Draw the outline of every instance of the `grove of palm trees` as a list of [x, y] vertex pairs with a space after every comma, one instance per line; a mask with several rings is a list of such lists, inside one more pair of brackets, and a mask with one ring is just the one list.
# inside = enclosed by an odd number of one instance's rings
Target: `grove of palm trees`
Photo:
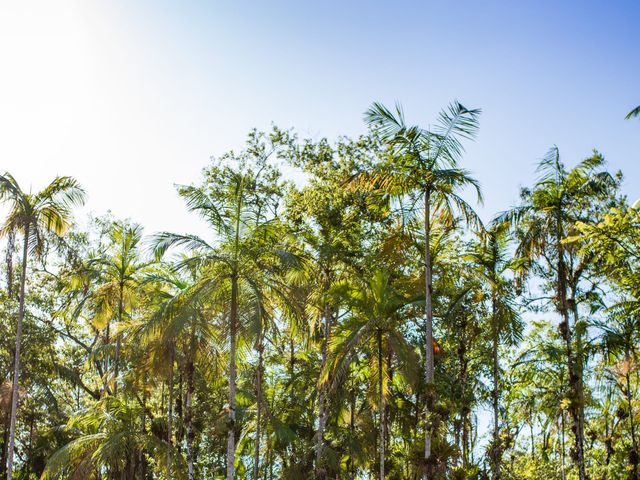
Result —
[[640, 205], [622, 193], [623, 173], [610, 168], [599, 151], [584, 151], [582, 158], [565, 158], [561, 145], [528, 155], [522, 165], [537, 161], [534, 183], [522, 186], [520, 196], [484, 222], [478, 208], [495, 192], [482, 190], [483, 180], [467, 169], [467, 150], [482, 129], [482, 112], [454, 101], [423, 125], [407, 123], [402, 108], [374, 102], [365, 113], [362, 136], [310, 139], [294, 130], [249, 131], [244, 147], [204, 161], [201, 175], [174, 188], [199, 231], [153, 231], [135, 221], [108, 213], [79, 214], [88, 192], [68, 171], [33, 192], [28, 179], [0, 173], [0, 233], [4, 259], [0, 267], [0, 477], [18, 480], [373, 479], [640, 480]]

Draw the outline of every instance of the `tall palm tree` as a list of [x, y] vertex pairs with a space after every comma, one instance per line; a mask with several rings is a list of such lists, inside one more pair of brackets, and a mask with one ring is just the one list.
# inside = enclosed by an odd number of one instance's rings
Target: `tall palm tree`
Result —
[[0, 200], [9, 204], [10, 212], [0, 228], [0, 236], [10, 235], [14, 232], [20, 232], [23, 237], [22, 270], [20, 281], [18, 320], [16, 330], [16, 345], [14, 355], [14, 362], [9, 439], [7, 457], [7, 479], [11, 480], [13, 476], [13, 463], [15, 440], [16, 417], [18, 400], [18, 385], [20, 369], [20, 357], [23, 323], [25, 312], [25, 289], [29, 254], [40, 256], [44, 251], [47, 234], [62, 235], [68, 229], [71, 219], [71, 210], [73, 206], [80, 205], [84, 202], [84, 192], [75, 179], [68, 177], [57, 177], [46, 187], [36, 194], [24, 192], [17, 181], [7, 172], [0, 176]]
[[[142, 239], [142, 226], [124, 221], [117, 221], [110, 224], [107, 232], [109, 243], [105, 252], [95, 259], [93, 267], [97, 270], [99, 278], [92, 301], [96, 309], [93, 323], [105, 329], [105, 347], [111, 343], [111, 326], [115, 319], [117, 327], [121, 327], [125, 318], [130, 315], [131, 311], [139, 302], [139, 288], [145, 274], [151, 273], [151, 263], [141, 260], [140, 243]], [[121, 354], [122, 336], [120, 332], [115, 332], [116, 342], [113, 363], [113, 394], [117, 396]], [[109, 389], [110, 381], [105, 378], [105, 384]]]
[[197, 272], [193, 270], [189, 276], [180, 276], [176, 272], [160, 269], [156, 272], [146, 276], [145, 281], [154, 284], [153, 293], [156, 298], [156, 305], [149, 317], [140, 319], [132, 325], [132, 334], [146, 350], [147, 362], [154, 374], [165, 375], [168, 369], [167, 386], [169, 393], [167, 420], [167, 471], [169, 476], [172, 470], [173, 436], [173, 384], [174, 366], [177, 352], [182, 352], [184, 357], [183, 367], [186, 386], [185, 417], [188, 480], [195, 480], [193, 408], [195, 361], [206, 351], [210, 351], [214, 338], [213, 325], [205, 316], [206, 306], [202, 304], [202, 295], [196, 284]]
[[609, 321], [599, 325], [602, 331], [602, 344], [605, 356], [605, 360], [608, 364], [612, 364], [611, 368], [615, 384], [625, 397], [631, 440], [630, 466], [633, 480], [640, 479], [639, 459], [638, 455], [639, 447], [638, 433], [636, 430], [634, 404], [633, 398], [637, 398], [637, 385], [635, 395], [631, 377], [633, 372], [638, 370], [638, 347], [640, 339], [640, 313], [635, 302], [622, 302], [609, 309]]
[[[546, 266], [553, 277], [556, 293], [555, 297], [556, 309], [561, 318], [560, 331], [565, 343], [565, 355], [571, 393], [569, 411], [572, 419], [575, 442], [576, 460], [580, 480], [586, 479], [584, 452], [584, 388], [582, 376], [583, 364], [580, 329], [575, 329], [578, 319], [575, 295], [569, 298], [569, 293], [574, 291], [585, 269], [583, 263], [575, 260], [576, 253], [565, 242], [575, 227], [576, 222], [587, 219], [589, 210], [597, 201], [605, 198], [617, 184], [610, 174], [601, 170], [605, 162], [603, 157], [596, 152], [569, 171], [561, 161], [559, 149], [555, 145], [539, 163], [538, 170], [541, 176], [532, 189], [524, 189], [521, 194], [523, 204], [497, 217], [497, 222], [506, 222], [518, 230], [519, 242], [516, 254], [532, 265], [536, 259]], [[573, 329], [569, 319], [572, 312], [574, 320]]]
[[499, 348], [503, 341], [507, 339], [507, 344], [514, 345], [521, 339], [523, 324], [515, 305], [515, 293], [513, 280], [506, 276], [507, 271], [514, 268], [508, 247], [509, 243], [508, 231], [501, 225], [495, 225], [482, 232], [469, 257], [473, 262], [479, 275], [488, 288], [490, 307], [490, 312], [493, 388], [491, 393], [493, 413], [493, 443], [491, 447], [492, 475], [494, 480], [501, 478], [500, 468], [502, 449], [500, 438], [500, 424], [499, 420], [500, 402], [500, 373]]
[[228, 300], [229, 388], [226, 479], [233, 480], [235, 473], [237, 361], [237, 346], [239, 331], [241, 327], [241, 290], [257, 292], [257, 286], [263, 284], [264, 271], [260, 264], [265, 252], [279, 254], [272, 249], [264, 249], [265, 242], [274, 244], [277, 240], [277, 222], [273, 221], [274, 209], [277, 204], [278, 188], [261, 178], [262, 173], [269, 180], [270, 169], [263, 164], [256, 171], [241, 164], [237, 170], [227, 166], [212, 168], [209, 173], [208, 184], [202, 187], [188, 186], [179, 186], [179, 193], [185, 199], [189, 210], [198, 214], [213, 230], [217, 238], [217, 245], [211, 245], [198, 236], [176, 234], [165, 232], [154, 235], [156, 257], [160, 258], [170, 247], [182, 246], [192, 251], [193, 255], [186, 263], [200, 265], [202, 274], [195, 286], [205, 295], [212, 295], [213, 291], [228, 292]]
[[[434, 400], [433, 384], [434, 376], [433, 334], [432, 270], [430, 237], [432, 217], [437, 214], [443, 222], [451, 222], [456, 212], [462, 215], [467, 222], [475, 226], [481, 225], [480, 220], [471, 207], [459, 194], [466, 186], [476, 190], [478, 201], [482, 201], [479, 183], [466, 170], [459, 168], [458, 164], [464, 151], [462, 140], [474, 138], [477, 132], [480, 109], [469, 110], [455, 101], [440, 113], [438, 120], [432, 130], [406, 124], [402, 109], [398, 104], [393, 112], [380, 103], [375, 103], [365, 114], [365, 121], [379, 132], [390, 148], [390, 159], [376, 171], [357, 176], [356, 183], [370, 190], [378, 190], [393, 198], [409, 198], [413, 206], [412, 210], [417, 210], [422, 196], [425, 244], [424, 249], [425, 301], [424, 339], [425, 363], [424, 371], [427, 394], [425, 405], [425, 416], [426, 420], [424, 458], [427, 465], [431, 454], [432, 431], [430, 417], [432, 413]], [[428, 467], [425, 471], [425, 479], [430, 475]]]
[[122, 396], [108, 396], [101, 399], [91, 408], [70, 419], [66, 427], [75, 433], [76, 438], [57, 450], [48, 460], [41, 478], [45, 480], [62, 479], [80, 479], [95, 480], [104, 479], [104, 469], [109, 472], [108, 479], [131, 480], [143, 477], [143, 465], [140, 460], [145, 454], [153, 458], [160, 458], [165, 452], [167, 445], [151, 431], [146, 431], [140, 428], [141, 419], [148, 412], [140, 403], [127, 400]]
[[414, 376], [412, 366], [417, 365], [413, 350], [400, 329], [402, 323], [401, 310], [409, 304], [410, 300], [395, 289], [389, 273], [378, 269], [366, 284], [343, 282], [339, 283], [332, 288], [334, 295], [339, 294], [352, 313], [349, 319], [339, 327], [332, 341], [329, 361], [323, 377], [326, 382], [330, 377], [334, 386], [343, 381], [351, 364], [360, 352], [374, 352], [375, 362], [372, 366], [373, 377], [377, 378], [377, 386], [379, 429], [378, 451], [379, 455], [379, 478], [383, 480], [385, 476], [385, 440], [387, 431], [385, 410], [389, 392], [387, 364], [384, 359], [389, 359], [391, 355], [398, 356], [400, 372], [410, 379]]

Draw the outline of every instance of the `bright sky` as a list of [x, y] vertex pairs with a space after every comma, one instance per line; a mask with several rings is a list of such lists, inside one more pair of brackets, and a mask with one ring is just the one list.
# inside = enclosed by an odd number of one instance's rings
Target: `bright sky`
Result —
[[251, 127], [268, 128], [272, 121], [282, 127], [295, 127], [302, 135], [316, 137], [363, 133], [362, 113], [372, 101], [403, 102], [409, 121], [426, 125], [434, 120], [439, 109], [456, 97], [467, 106], [483, 108], [480, 137], [469, 149], [464, 165], [475, 173], [483, 185], [487, 204], [482, 210], [485, 220], [517, 201], [518, 188], [534, 180], [534, 163], [555, 143], [571, 165], [597, 148], [605, 154], [612, 169], [623, 169], [626, 175], [625, 191], [634, 199], [640, 197], [640, 121], [624, 121], [625, 113], [640, 103], [640, 60], [637, 28], [640, 18], [640, 4], [634, 1], [503, 1], [414, 2], [334, 1], [202, 1], [198, 2], [63, 0], [3, 0], [0, 4], [0, 170], [11, 172], [27, 188], [39, 189], [56, 174], [75, 175], [89, 193], [88, 209], [102, 214], [109, 208], [119, 217], [129, 217], [145, 225], [148, 232], [159, 230], [185, 231], [197, 229], [176, 194], [172, 184], [196, 182], [209, 157], [240, 146]]

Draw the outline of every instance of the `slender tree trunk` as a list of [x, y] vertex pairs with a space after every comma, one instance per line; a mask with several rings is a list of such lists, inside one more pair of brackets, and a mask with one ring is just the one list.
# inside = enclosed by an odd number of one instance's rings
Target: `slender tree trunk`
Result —
[[273, 480], [273, 453], [272, 451], [270, 442], [267, 442], [268, 453], [267, 455], [269, 460], [268, 461], [268, 468], [269, 480]]
[[[103, 382], [104, 396], [110, 395], [111, 391], [109, 387], [109, 381], [110, 371], [109, 373], [110, 365], [110, 358], [108, 348], [105, 352], [103, 364], [103, 375], [102, 373]], [[104, 334], [104, 343], [105, 347], [108, 347], [110, 342], [110, 326], [111, 320], [108, 318]]]
[[23, 246], [22, 271], [20, 286], [19, 310], [17, 327], [16, 332], [16, 343], [14, 355], [14, 369], [12, 387], [12, 395], [10, 421], [9, 440], [7, 455], [7, 480], [13, 480], [13, 471], [15, 440], [16, 421], [18, 404], [20, 361], [23, 322], [25, 313], [25, 288], [27, 271], [28, 251], [30, 227], [28, 223], [25, 227]]
[[256, 373], [256, 402], [257, 406], [256, 413], [256, 428], [254, 450], [253, 479], [256, 480], [259, 478], [260, 450], [261, 442], [261, 424], [262, 402], [262, 382], [263, 360], [262, 322], [261, 318], [257, 344], [258, 354], [258, 367]]
[[173, 401], [174, 379], [174, 347], [171, 345], [169, 364], [168, 393], [168, 406], [167, 429], [167, 457], [166, 461], [167, 477], [171, 478], [172, 451], [173, 421]]
[[493, 372], [493, 389], [492, 394], [494, 423], [492, 456], [493, 458], [493, 480], [500, 480], [500, 465], [502, 449], [500, 439], [499, 410], [499, 360], [498, 356], [499, 340], [499, 328], [497, 314], [497, 308], [495, 295], [495, 291], [492, 296], [492, 345], [493, 363], [492, 368]]
[[[458, 449], [458, 451], [462, 451], [462, 447], [461, 438], [462, 438], [461, 431], [462, 423], [460, 418], [458, 418], [453, 420], [454, 439], [454, 443]], [[461, 455], [456, 460], [459, 466], [461, 459]]]
[[[141, 448], [138, 453], [139, 457], [138, 462], [140, 474], [140, 480], [147, 480], [147, 460], [144, 452]], [[144, 437], [147, 432], [146, 422], [147, 414], [147, 394], [144, 390], [142, 396], [143, 405], [143, 409], [141, 415], [141, 432]], [[149, 381], [146, 375], [145, 376], [145, 381]]]
[[429, 480], [432, 475], [432, 470], [429, 465], [429, 461], [431, 456], [432, 426], [432, 407], [434, 403], [434, 398], [435, 392], [433, 391], [434, 371], [433, 332], [432, 297], [432, 272], [430, 248], [430, 191], [427, 187], [424, 192], [425, 266], [425, 340], [425, 387], [426, 391], [425, 406], [425, 440], [424, 453], [425, 469], [424, 478]]
[[533, 402], [528, 406], [530, 407], [529, 414], [530, 418], [529, 425], [530, 429], [531, 445], [531, 458], [535, 463], [535, 447], [534, 424], [534, 404]]
[[460, 371], [458, 379], [461, 391], [460, 406], [460, 410], [459, 414], [462, 427], [462, 454], [463, 468], [467, 470], [469, 463], [470, 426], [469, 413], [469, 408], [467, 402], [468, 359], [466, 355], [467, 351], [466, 337], [467, 329], [467, 320], [466, 313], [464, 309], [461, 315], [462, 319], [459, 327], [459, 331], [460, 338], [458, 348], [458, 359], [460, 366]]
[[[325, 388], [324, 386], [319, 389], [318, 403], [319, 407], [318, 422], [318, 429], [316, 433], [316, 475], [320, 477], [324, 476], [321, 469], [322, 452], [324, 445], [324, 432], [327, 418], [326, 397]], [[329, 306], [325, 304], [324, 309], [324, 337], [322, 351], [321, 372], [325, 368], [328, 357], [328, 346], [330, 338], [331, 328], [331, 312]], [[325, 287], [325, 293], [328, 289], [328, 273]]]
[[13, 256], [15, 244], [15, 230], [11, 229], [9, 233], [7, 238], [6, 255], [6, 268], [7, 296], [10, 300], [13, 296]]
[[569, 306], [567, 296], [567, 269], [564, 254], [564, 249], [561, 242], [563, 236], [559, 226], [559, 230], [556, 238], [558, 246], [558, 259], [557, 274], [558, 272], [557, 290], [559, 310], [562, 320], [560, 328], [565, 341], [566, 357], [570, 388], [572, 396], [569, 408], [573, 424], [572, 428], [575, 440], [575, 461], [578, 468], [579, 480], [586, 480], [586, 476], [584, 456], [584, 440], [583, 427], [581, 421], [582, 399], [582, 395], [579, 376], [577, 373], [573, 350], [572, 332], [569, 315]]
[[[294, 380], [295, 374], [295, 346], [292, 332], [290, 327], [289, 332], [289, 350], [288, 373], [290, 387], [289, 392], [288, 404], [292, 406], [295, 404], [296, 392]], [[288, 451], [288, 458], [283, 458], [283, 463], [289, 462], [289, 465], [293, 463], [296, 456], [294, 449], [295, 442], [291, 442]], [[272, 398], [271, 408], [273, 408], [273, 396]]]
[[614, 450], [612, 445], [613, 441], [612, 436], [612, 432], [615, 425], [610, 425], [610, 404], [612, 396], [612, 390], [610, 385], [607, 392], [606, 402], [605, 419], [604, 417], [605, 429], [605, 440], [604, 442], [606, 451], [605, 462], [606, 469], [603, 473], [603, 480], [607, 478], [607, 473], [608, 469]]
[[230, 317], [229, 382], [229, 405], [228, 422], [227, 445], [227, 480], [234, 480], [235, 474], [235, 451], [236, 393], [237, 372], [236, 369], [236, 343], [238, 312], [238, 276], [237, 271], [233, 270], [231, 277], [231, 294]]
[[[584, 436], [585, 415], [584, 386], [583, 372], [584, 360], [584, 355], [582, 341], [582, 330], [579, 326], [579, 319], [578, 306], [575, 299], [575, 290], [577, 289], [572, 287], [571, 291], [572, 297], [570, 302], [568, 302], [573, 315], [576, 346], [576, 355], [574, 368], [575, 388], [575, 395], [578, 400], [577, 408], [578, 426], [579, 435], [581, 439], [581, 448], [583, 464], [586, 462], [586, 456], [584, 452], [584, 445], [585, 441]], [[586, 468], [586, 464], [582, 466]]]
[[529, 426], [530, 427], [531, 447], [531, 457], [532, 461], [535, 461], [535, 445], [534, 428], [533, 419], [532, 419]]
[[628, 405], [628, 411], [630, 426], [632, 446], [631, 459], [631, 466], [633, 470], [633, 480], [639, 480], [638, 469], [638, 450], [637, 446], [635, 426], [633, 406], [633, 397], [631, 392], [630, 369], [632, 365], [630, 356], [627, 356], [627, 360], [629, 365], [625, 375], [626, 385], [626, 394]]
[[564, 410], [562, 410], [561, 417], [561, 468], [562, 480], [565, 480], [566, 476], [566, 462], [565, 457], [566, 453], [565, 440], [565, 415]]
[[195, 480], [194, 457], [194, 452], [193, 448], [195, 437], [195, 433], [193, 430], [193, 398], [195, 390], [194, 379], [195, 367], [194, 362], [196, 351], [196, 328], [195, 319], [191, 318], [191, 331], [189, 337], [189, 356], [186, 367], [187, 385], [187, 392], [185, 404], [185, 418], [184, 422], [187, 430], [187, 475], [189, 480]]
[[185, 408], [184, 410], [183, 384], [184, 386], [183, 377], [183, 373], [184, 373], [182, 369], [178, 369], [179, 374], [178, 385], [178, 391], [175, 400], [174, 417], [182, 420], [175, 430], [175, 445], [181, 445], [184, 437], [184, 414]]
[[379, 328], [377, 332], [378, 366], [378, 404], [380, 428], [379, 435], [379, 479], [383, 480], [385, 477], [385, 414], [383, 388], [383, 375], [382, 366], [383, 362], [382, 357], [382, 333]]
[[[391, 406], [389, 402], [385, 401], [384, 407], [385, 411], [385, 436], [384, 440], [385, 448], [385, 452], [390, 451], [390, 440], [391, 418]], [[389, 349], [386, 359], [387, 371], [387, 385], [393, 385], [394, 372], [392, 362], [392, 351], [393, 350]]]
[[353, 380], [352, 382], [350, 397], [350, 418], [349, 422], [350, 436], [349, 452], [350, 450], [349, 459], [349, 466], [348, 470], [350, 473], [350, 478], [355, 478], [355, 474], [354, 469], [355, 469], [353, 445], [355, 437], [355, 420], [356, 398], [355, 386]]
[[[118, 385], [119, 367], [121, 344], [121, 338], [118, 333], [116, 341], [116, 347], [114, 363], [114, 385], [113, 392], [114, 396], [117, 396]], [[123, 312], [123, 291], [124, 287], [121, 281], [120, 285], [118, 311], [118, 323], [120, 326], [122, 322]]]
[[185, 423], [187, 432], [187, 454], [188, 480], [195, 480], [194, 459], [194, 447], [195, 433], [193, 427], [193, 408], [194, 384], [194, 366], [195, 344], [195, 323], [193, 323], [191, 334], [191, 342], [189, 355], [190, 357], [187, 363], [186, 374], [186, 382], [187, 382]]

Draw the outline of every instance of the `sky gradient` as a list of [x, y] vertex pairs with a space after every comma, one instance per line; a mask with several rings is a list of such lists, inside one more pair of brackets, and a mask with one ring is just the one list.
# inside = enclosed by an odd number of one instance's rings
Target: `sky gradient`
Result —
[[249, 128], [268, 129], [272, 122], [283, 128], [294, 127], [301, 136], [317, 138], [364, 133], [362, 114], [373, 101], [402, 102], [409, 122], [427, 126], [447, 103], [456, 98], [468, 107], [482, 108], [480, 135], [468, 148], [463, 166], [473, 171], [484, 187], [485, 205], [480, 210], [485, 221], [516, 202], [519, 188], [535, 180], [534, 164], [556, 143], [566, 163], [571, 166], [597, 148], [606, 156], [610, 169], [625, 171], [624, 189], [632, 200], [640, 197], [640, 120], [624, 121], [625, 113], [640, 103], [639, 2], [550, 1], [522, 2], [463, 1], [455, 2], [292, 1], [248, 2], [88, 1], [4, 1], [0, 4], [0, 170], [11, 172], [24, 185], [39, 189], [56, 174], [74, 175], [89, 193], [87, 209], [100, 214], [110, 208], [116, 216], [130, 218], [145, 225], [148, 233], [159, 230], [200, 231], [197, 221], [186, 212], [172, 184], [195, 182], [210, 156], [241, 147]]

